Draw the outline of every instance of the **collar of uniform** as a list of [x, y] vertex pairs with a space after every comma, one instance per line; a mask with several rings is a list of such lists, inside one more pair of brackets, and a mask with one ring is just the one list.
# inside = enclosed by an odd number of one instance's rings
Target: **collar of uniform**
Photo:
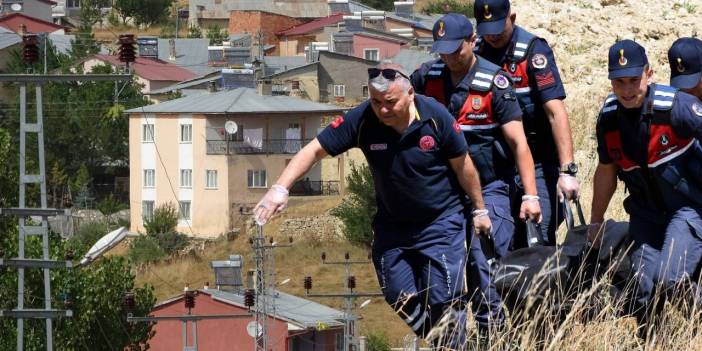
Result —
[[645, 115], [649, 115], [653, 113], [654, 96], [655, 88], [655, 83], [652, 83], [648, 85], [647, 90], [646, 97], [645, 95], [644, 101], [641, 107], [641, 113]]
[[420, 95], [415, 95], [414, 103], [415, 107], [415, 115], [412, 121], [408, 127], [405, 131], [404, 135], [406, 135], [421, 127], [425, 123], [432, 119], [431, 116], [433, 115], [431, 110], [427, 103], [427, 99], [419, 96]]

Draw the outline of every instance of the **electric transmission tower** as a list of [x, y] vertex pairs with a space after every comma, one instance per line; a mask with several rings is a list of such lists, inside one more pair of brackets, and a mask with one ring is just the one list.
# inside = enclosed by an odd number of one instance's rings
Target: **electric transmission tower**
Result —
[[306, 292], [306, 296], [311, 297], [344, 298], [344, 351], [357, 350], [359, 346], [359, 341], [356, 335], [355, 321], [359, 319], [354, 313], [356, 299], [363, 297], [374, 297], [383, 296], [382, 292], [358, 292], [353, 290], [356, 288], [356, 280], [355, 276], [351, 275], [351, 266], [359, 264], [370, 264], [371, 260], [351, 260], [349, 252], [345, 253], [344, 261], [327, 261], [326, 253], [322, 252], [321, 258], [323, 264], [336, 265], [343, 265], [345, 269], [345, 275], [346, 291], [337, 293], [322, 293], [312, 294], [308, 291], [312, 289], [312, 279], [309, 275], [304, 278], [304, 287]]

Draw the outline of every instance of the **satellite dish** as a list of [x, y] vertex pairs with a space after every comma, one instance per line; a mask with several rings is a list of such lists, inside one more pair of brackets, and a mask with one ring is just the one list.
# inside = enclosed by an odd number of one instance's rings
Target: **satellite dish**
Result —
[[359, 307], [361, 309], [365, 308], [367, 306], [371, 303], [372, 300], [370, 299], [368, 299], [362, 303], [361, 304]]
[[[255, 338], [262, 335], [263, 329], [260, 323], [259, 323], [255, 321], [251, 321], [246, 325], [247, 334], [252, 337]], [[258, 330], [258, 335], [257, 333]]]
[[22, 10], [22, 4], [18, 3], [14, 3], [10, 5], [10, 9], [17, 12]]
[[229, 134], [235, 134], [238, 130], [238, 125], [233, 121], [227, 121], [225, 124], [225, 131]]
[[112, 248], [122, 241], [127, 235], [127, 230], [125, 227], [121, 227], [107, 234], [97, 241], [88, 251], [80, 262], [80, 265], [84, 265], [98, 258], [105, 252]]

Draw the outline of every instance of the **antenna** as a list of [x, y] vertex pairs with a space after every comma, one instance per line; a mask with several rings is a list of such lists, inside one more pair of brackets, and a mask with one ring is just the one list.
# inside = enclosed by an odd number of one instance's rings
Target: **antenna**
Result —
[[236, 122], [230, 120], [226, 122], [224, 127], [226, 132], [231, 135], [234, 134], [236, 134], [238, 130], [238, 126]]

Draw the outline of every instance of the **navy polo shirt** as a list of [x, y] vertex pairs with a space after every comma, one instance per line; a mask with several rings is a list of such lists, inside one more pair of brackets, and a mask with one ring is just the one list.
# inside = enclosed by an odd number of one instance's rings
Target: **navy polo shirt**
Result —
[[[622, 151], [632, 160], [642, 165], [647, 165], [649, 136], [649, 126], [641, 118], [642, 108], [630, 109], [624, 109], [621, 104], [617, 102], [619, 114], [618, 124], [622, 142]], [[677, 135], [684, 138], [693, 137], [702, 142], [702, 104], [695, 96], [679, 91], [674, 98], [671, 113], [671, 126]], [[599, 162], [605, 164], [614, 162], [608, 154], [601, 124], [598, 121], [596, 132], [597, 133]], [[649, 86], [646, 98], [642, 106], [646, 106], [653, 98], [654, 89]]]
[[462, 201], [464, 193], [448, 160], [465, 155], [467, 151], [467, 144], [454, 119], [442, 105], [435, 100], [421, 95], [415, 95], [415, 104], [418, 115], [402, 135], [380, 122], [373, 112], [369, 101], [364, 102], [324, 129], [317, 137], [321, 145], [328, 154], [335, 156], [354, 147], [359, 147], [365, 155], [373, 176], [378, 211], [374, 222], [376, 226], [399, 225], [425, 226], [442, 217], [462, 211], [464, 207]]
[[[506, 72], [500, 71], [498, 72], [508, 79], [510, 83], [506, 88], [502, 89], [493, 84], [491, 89], [492, 97], [492, 102], [493, 120], [501, 125], [517, 120], [521, 120], [522, 113], [510, 80], [509, 76]], [[446, 96], [446, 101], [450, 101], [447, 107], [449, 111], [454, 117], [458, 118], [462, 107], [465, 103], [470, 91], [470, 84], [474, 79], [478, 67], [480, 63], [484, 58], [476, 55], [477, 61], [463, 79], [455, 86], [452, 83], [448, 67], [444, 67], [442, 74]], [[421, 65], [411, 76], [411, 82], [416, 92], [424, 95], [426, 83], [426, 77], [433, 64], [443, 63], [439, 60], [427, 62]]]
[[[528, 62], [527, 67], [527, 73], [529, 80], [529, 85], [532, 92], [537, 92], [536, 95], [539, 99], [541, 104], [554, 99], [566, 99], [565, 89], [562, 82], [553, 51], [545, 40], [541, 38], [535, 38], [532, 43], [525, 59]], [[516, 37], [516, 30], [514, 30], [511, 44], [503, 48], [493, 48], [487, 42], [483, 42], [480, 49], [480, 53], [483, 57], [491, 62], [501, 65], [505, 62], [506, 58], [507, 49], [515, 45]], [[546, 57], [546, 66], [539, 68], [533, 66], [532, 59], [536, 54], [540, 54]]]

